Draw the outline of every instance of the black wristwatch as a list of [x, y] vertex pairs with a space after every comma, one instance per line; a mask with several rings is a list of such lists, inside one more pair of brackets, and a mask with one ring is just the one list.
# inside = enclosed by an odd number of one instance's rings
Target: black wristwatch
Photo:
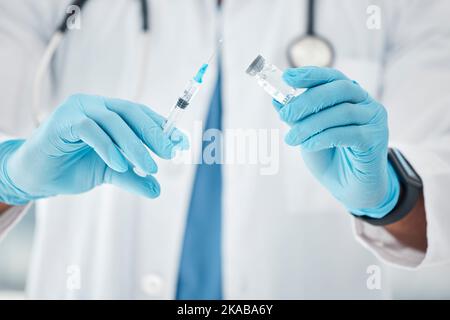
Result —
[[388, 152], [388, 159], [396, 173], [400, 184], [400, 193], [398, 201], [393, 210], [381, 219], [372, 218], [365, 216], [358, 216], [359, 219], [376, 226], [382, 226], [394, 223], [404, 218], [415, 206], [423, 191], [423, 185], [420, 177], [402, 154], [396, 149], [391, 148]]

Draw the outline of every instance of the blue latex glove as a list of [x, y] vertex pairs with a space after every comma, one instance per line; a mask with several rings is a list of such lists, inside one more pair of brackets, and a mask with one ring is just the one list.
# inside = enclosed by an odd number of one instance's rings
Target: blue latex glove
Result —
[[373, 99], [355, 82], [350, 80], [339, 71], [327, 68], [306, 67], [295, 69], [287, 69], [283, 76], [285, 81], [291, 86], [297, 88], [308, 88], [305, 92], [283, 107], [274, 100], [274, 104], [278, 109], [281, 119], [292, 126], [284, 141], [290, 146], [301, 146], [303, 159], [314, 176], [351, 212], [357, 215], [364, 215], [374, 218], [382, 218], [394, 208], [398, 200], [400, 189], [398, 179], [387, 158], [388, 140], [387, 112], [383, 106]]
[[[113, 184], [130, 191], [151, 198], [157, 197], [160, 192], [160, 187], [156, 179], [151, 175], [157, 172], [157, 166], [146, 147], [161, 158], [169, 159], [174, 155], [175, 149], [188, 149], [188, 139], [177, 130], [170, 139], [163, 134], [162, 127], [165, 120], [145, 106], [126, 101], [86, 95], [74, 95], [59, 107], [42, 126], [38, 128], [28, 140], [13, 140], [0, 144], [0, 201], [13, 205], [20, 205], [36, 199], [62, 194], [76, 194], [84, 192], [104, 183]], [[139, 176], [134, 172], [133, 166], [149, 176], [143, 177]]]

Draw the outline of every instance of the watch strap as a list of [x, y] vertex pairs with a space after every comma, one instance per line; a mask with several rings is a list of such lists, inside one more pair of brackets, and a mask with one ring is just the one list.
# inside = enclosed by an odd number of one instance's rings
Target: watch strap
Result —
[[420, 177], [399, 150], [391, 148], [388, 151], [388, 159], [397, 175], [400, 185], [400, 193], [398, 201], [396, 205], [391, 212], [390, 212], [382, 218], [378, 219], [365, 216], [354, 216], [370, 224], [377, 226], [382, 226], [391, 224], [399, 221], [409, 214], [416, 204], [423, 191], [423, 185]]

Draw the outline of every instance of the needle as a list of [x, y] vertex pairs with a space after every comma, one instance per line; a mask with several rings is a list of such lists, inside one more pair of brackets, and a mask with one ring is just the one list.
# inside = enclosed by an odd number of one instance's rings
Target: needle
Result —
[[219, 39], [216, 49], [215, 49], [207, 61], [208, 66], [209, 65], [218, 53], [219, 52], [221, 48], [223, 43], [223, 39]]
[[209, 58], [206, 63], [203, 64], [199, 70], [194, 78], [194, 80], [198, 82], [198, 83], [202, 83], [204, 74], [205, 74], [211, 62], [215, 57], [221, 48], [223, 41], [224, 40], [220, 39], [216, 48], [213, 52]]

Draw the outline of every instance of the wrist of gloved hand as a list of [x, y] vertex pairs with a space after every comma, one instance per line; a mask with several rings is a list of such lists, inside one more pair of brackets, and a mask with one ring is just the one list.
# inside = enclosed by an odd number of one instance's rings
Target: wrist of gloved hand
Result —
[[396, 205], [398, 201], [400, 194], [400, 184], [396, 172], [392, 166], [388, 161], [387, 170], [387, 191], [385, 196], [381, 203], [377, 206], [372, 208], [364, 208], [360, 209], [348, 208], [351, 213], [357, 216], [365, 216], [376, 219], [380, 219], [384, 217], [392, 211]]
[[31, 201], [38, 199], [40, 197], [35, 197], [23, 191], [16, 186], [12, 181], [8, 175], [7, 170], [7, 162], [9, 158], [24, 142], [24, 140], [9, 140], [0, 144], [0, 201], [9, 205], [22, 205], [26, 204]]

